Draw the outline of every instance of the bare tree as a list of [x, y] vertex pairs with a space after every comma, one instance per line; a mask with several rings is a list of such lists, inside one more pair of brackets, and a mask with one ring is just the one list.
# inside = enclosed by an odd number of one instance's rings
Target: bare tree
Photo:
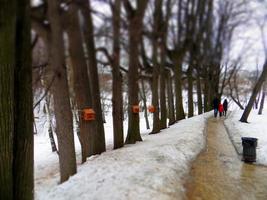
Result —
[[262, 72], [254, 87], [248, 103], [241, 117], [240, 121], [243, 122], [247, 123], [248, 118], [254, 103], [260, 90], [266, 79], [267, 75], [267, 45], [266, 45], [264, 29], [265, 22], [265, 20], [263, 24], [259, 26], [262, 36], [262, 40], [264, 52], [265, 58], [265, 63], [264, 63]]
[[123, 129], [123, 103], [122, 90], [123, 90], [122, 86], [123, 82], [122, 75], [120, 71], [120, 42], [119, 37], [120, 39], [121, 15], [120, 17], [121, 11], [121, 0], [115, 0], [114, 4], [112, 6], [112, 11], [113, 15], [112, 19], [113, 27], [113, 59], [111, 63], [112, 69], [112, 76], [113, 78], [112, 89], [113, 119], [113, 123], [114, 145], [114, 149], [122, 147], [124, 142]]
[[105, 136], [103, 122], [103, 115], [101, 105], [100, 95], [99, 84], [98, 72], [96, 56], [96, 50], [94, 38], [94, 29], [92, 15], [92, 11], [90, 1], [84, 0], [82, 1], [83, 5], [81, 8], [81, 12], [83, 16], [85, 26], [84, 27], [84, 36], [88, 54], [89, 64], [88, 62], [89, 70], [89, 79], [91, 82], [92, 99], [93, 107], [96, 113], [97, 131], [95, 143], [95, 153], [101, 153], [105, 151], [106, 150], [105, 141]]
[[267, 76], [267, 60], [266, 60], [263, 67], [263, 70], [252, 92], [252, 94], [246, 107], [241, 117], [240, 121], [243, 122], [247, 123], [247, 120], [251, 111], [252, 108], [255, 100], [261, 87]]
[[58, 138], [59, 157], [60, 169], [60, 181], [63, 182], [67, 180], [72, 175], [76, 173], [76, 160], [74, 142], [72, 113], [70, 104], [69, 93], [66, 68], [65, 63], [64, 47], [63, 38], [63, 33], [61, 21], [59, 11], [59, 0], [48, 0], [48, 18], [50, 22], [51, 33], [49, 39], [51, 42], [48, 49], [50, 49], [49, 56], [50, 60], [49, 61], [50, 65], [47, 69], [50, 75], [50, 79], [54, 79], [54, 82], [51, 88], [52, 95], [53, 95], [55, 115], [56, 119], [56, 131]]
[[134, 9], [131, 4], [128, 0], [123, 0], [124, 6], [127, 13], [127, 17], [129, 24], [128, 32], [129, 36], [129, 61], [128, 84], [128, 131], [126, 141], [126, 143], [134, 143], [137, 141], [143, 141], [140, 134], [139, 123], [139, 113], [133, 113], [133, 106], [137, 106], [139, 101], [138, 100], [138, 75], [139, 63], [138, 59], [139, 53], [139, 47], [141, 40], [142, 29], [143, 25], [142, 24], [144, 15], [148, 0], [137, 0], [137, 7], [138, 8]]
[[159, 116], [160, 112], [159, 107], [159, 84], [160, 66], [158, 62], [158, 43], [160, 24], [160, 12], [162, 5], [162, 0], [159, 0], [155, 2], [155, 7], [153, 17], [153, 24], [152, 43], [152, 61], [153, 65], [152, 82], [152, 105], [154, 106], [155, 110], [153, 114], [153, 128], [151, 134], [155, 134], [159, 132], [160, 132], [161, 127], [160, 126], [160, 120]]
[[97, 153], [95, 149], [95, 145], [96, 139], [95, 140], [97, 130], [96, 129], [96, 123], [94, 120], [90, 121], [85, 121], [82, 116], [83, 109], [89, 108], [93, 108], [92, 97], [89, 79], [88, 74], [88, 70], [84, 52], [83, 47], [82, 33], [81, 32], [78, 16], [78, 7], [74, 4], [70, 4], [68, 11], [67, 10], [68, 23], [66, 26], [66, 31], [68, 35], [69, 47], [70, 58], [73, 71], [73, 77], [75, 98], [75, 102], [77, 105], [79, 116], [79, 122], [80, 138], [82, 153], [82, 162], [85, 162], [87, 157]]
[[167, 79], [167, 83], [168, 99], [168, 112], [169, 124], [168, 124], [169, 126], [175, 123], [175, 114], [174, 101], [173, 97], [174, 99], [173, 88], [173, 82], [171, 72], [170, 70], [165, 70], [166, 75]]
[[167, 50], [166, 46], [169, 27], [169, 21], [171, 14], [171, 0], [167, 0], [165, 6], [166, 4], [166, 12], [164, 17], [163, 7], [159, 10], [160, 24], [159, 23], [160, 30], [159, 28], [160, 40], [159, 44], [160, 50], [160, 102], [161, 120], [160, 118], [161, 128], [163, 129], [167, 127], [167, 109], [166, 104], [167, 106], [166, 97], [166, 82], [167, 78], [166, 75], [167, 75], [165, 70], [166, 66], [165, 65], [167, 56], [166, 54]]

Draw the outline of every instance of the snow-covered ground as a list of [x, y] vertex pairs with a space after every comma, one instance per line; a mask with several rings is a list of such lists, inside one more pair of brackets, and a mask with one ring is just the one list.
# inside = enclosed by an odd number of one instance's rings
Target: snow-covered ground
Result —
[[[129, 145], [117, 150], [110, 150], [100, 155], [89, 158], [83, 165], [79, 164], [80, 148], [76, 140], [76, 146], [78, 169], [78, 173], [63, 184], [58, 185], [59, 176], [58, 167], [58, 159], [56, 154], [51, 152], [48, 136], [41, 135], [35, 137], [35, 195], [36, 199], [54, 199], [58, 200], [91, 199], [155, 199], [177, 199], [182, 198], [184, 190], [183, 185], [183, 177], [190, 171], [190, 163], [198, 154], [204, 146], [205, 142], [205, 137], [204, 132], [206, 120], [212, 113], [208, 113], [187, 120], [183, 120], [176, 124], [154, 135], [148, 135], [149, 130], [145, 129], [144, 119], [141, 120], [141, 129], [143, 142], [139, 142], [133, 145]], [[105, 128], [108, 147], [112, 147], [112, 127], [108, 119]]]
[[227, 128], [231, 138], [234, 143], [236, 149], [240, 155], [241, 155], [243, 151], [241, 137], [253, 137], [258, 139], [258, 145], [256, 149], [257, 157], [257, 164], [267, 165], [267, 109], [265, 109], [262, 115], [258, 115], [256, 110], [252, 110], [251, 114], [249, 115], [248, 122], [250, 123], [242, 123], [239, 121], [242, 115], [243, 111], [237, 110], [231, 112], [225, 121], [225, 124]]
[[[41, 112], [37, 113], [39, 114], [35, 114], [39, 117], [35, 119], [36, 127], [38, 134], [34, 136], [34, 162], [35, 168], [34, 172], [35, 180], [35, 189], [38, 190], [44, 188], [50, 188], [56, 185], [59, 179], [59, 164], [58, 157], [57, 153], [51, 153], [51, 146], [48, 134], [48, 128], [47, 119], [45, 114]], [[106, 116], [107, 123], [104, 124], [105, 132], [106, 145], [107, 151], [111, 151], [113, 147], [113, 135], [112, 116]], [[74, 134], [77, 166], [81, 165], [81, 148], [79, 140], [76, 133]], [[143, 136], [143, 134], [147, 135], [152, 129], [146, 129], [145, 118], [143, 117], [144, 113], [140, 113], [140, 131]], [[124, 121], [124, 135], [126, 139], [128, 123], [127, 125], [127, 121]], [[152, 121], [152, 115], [149, 116], [150, 122]], [[57, 144], [57, 139], [55, 135], [54, 137]]]

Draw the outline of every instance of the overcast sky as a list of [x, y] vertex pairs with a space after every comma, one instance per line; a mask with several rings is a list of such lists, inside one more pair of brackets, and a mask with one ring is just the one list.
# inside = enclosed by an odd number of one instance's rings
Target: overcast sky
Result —
[[[250, 14], [249, 20], [243, 25], [238, 28], [235, 32], [233, 39], [233, 44], [231, 52], [232, 56], [235, 57], [241, 53], [244, 53], [243, 62], [244, 68], [252, 70], [256, 69], [257, 63], [259, 68], [261, 68], [264, 62], [265, 58], [263, 44], [263, 40], [260, 29], [258, 23], [262, 24], [266, 21], [265, 18], [267, 11], [266, 7], [264, 7], [264, 3], [260, 4], [259, 3], [255, 3], [251, 1], [249, 5]], [[266, 24], [265, 25], [265, 33], [267, 33]]]
[[[258, 22], [263, 23], [266, 17], [267, 9], [267, 0], [250, 0], [248, 8], [250, 17], [247, 23], [239, 27], [235, 32], [233, 37], [232, 46], [230, 53], [230, 57], [233, 59], [242, 53], [243, 55], [243, 65], [245, 69], [253, 70], [256, 69], [257, 63], [260, 69], [264, 62], [265, 58], [262, 37], [258, 23]], [[104, 14], [110, 14], [110, 10], [108, 5], [102, 2], [96, 1], [92, 1], [92, 8], [101, 12]], [[94, 24], [101, 24], [101, 20], [98, 16], [94, 16]], [[41, 1], [39, 0], [31, 0], [36, 5]], [[267, 34], [267, 28], [266, 30], [267, 22], [265, 25], [265, 30], [266, 36]], [[263, 3], [254, 3], [261, 1]], [[267, 36], [265, 38], [267, 41]]]

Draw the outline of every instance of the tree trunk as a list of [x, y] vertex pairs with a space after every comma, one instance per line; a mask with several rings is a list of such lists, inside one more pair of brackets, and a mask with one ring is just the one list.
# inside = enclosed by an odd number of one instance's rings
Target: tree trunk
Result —
[[262, 73], [259, 78], [252, 92], [252, 94], [246, 107], [240, 120], [242, 122], [248, 123], [247, 122], [247, 120], [254, 103], [255, 100], [259, 91], [260, 91], [260, 89], [266, 78], [267, 74], [267, 61], [266, 59], [264, 64]]
[[182, 60], [180, 58], [176, 58], [175, 63], [174, 74], [175, 82], [175, 86], [176, 104], [176, 120], [178, 121], [184, 119], [185, 119], [185, 115], [183, 105], [182, 88]]
[[258, 109], [258, 105], [260, 100], [260, 92], [259, 92], [256, 98], [254, 103], [255, 109]]
[[51, 30], [51, 36], [50, 40], [51, 42], [49, 47], [50, 51], [49, 60], [50, 66], [47, 68], [48, 72], [52, 73], [51, 78], [54, 81], [51, 90], [54, 100], [54, 106], [56, 122], [56, 131], [58, 139], [59, 156], [60, 174], [60, 181], [61, 183], [67, 180], [72, 175], [76, 174], [76, 162], [74, 142], [73, 127], [73, 122], [71, 108], [70, 103], [69, 92], [65, 62], [63, 36], [59, 12], [59, 0], [48, 0], [48, 16], [50, 24]]
[[159, 86], [158, 88], [159, 78], [159, 67], [157, 63], [157, 50], [154, 48], [156, 48], [154, 45], [153, 50], [153, 69], [152, 86], [152, 105], [154, 106], [155, 110], [155, 111], [153, 114], [153, 128], [151, 134], [154, 134], [160, 132], [160, 127], [159, 110], [159, 99], [158, 92]]
[[[14, 68], [13, 60], [9, 62], [11, 64], [3, 64], [2, 65], [3, 61], [8, 61], [8, 59], [3, 58], [1, 52], [0, 59], [1, 66], [0, 69], [0, 77], [1, 75], [0, 84], [0, 89], [1, 93], [0, 98], [0, 110], [1, 114], [0, 123], [0, 147], [1, 145], [0, 160], [1, 163], [0, 168], [0, 199], [4, 199], [11, 200], [13, 192], [12, 189], [12, 174], [13, 152], [13, 140], [12, 142], [13, 136], [14, 123], [13, 116], [13, 80]], [[7, 37], [3, 37], [1, 36], [5, 35], [0, 33], [0, 45], [4, 43], [1, 40], [3, 38], [7, 39]], [[10, 53], [10, 51], [6, 49], [10, 47], [5, 46], [5, 50]], [[2, 12], [0, 15], [2, 18]], [[2, 32], [1, 28], [0, 32]]]
[[166, 71], [167, 82], [168, 98], [168, 106], [169, 122], [169, 126], [175, 123], [175, 116], [174, 109], [174, 105], [173, 96], [174, 98], [173, 91], [173, 86], [171, 74], [171, 71], [167, 70]]
[[99, 154], [105, 151], [106, 149], [105, 140], [105, 136], [103, 122], [103, 116], [101, 105], [100, 93], [99, 84], [98, 72], [96, 56], [95, 44], [94, 37], [94, 30], [92, 18], [91, 14], [91, 10], [90, 1], [84, 1], [85, 5], [82, 8], [82, 13], [84, 17], [85, 22], [85, 26], [84, 35], [88, 53], [89, 61], [89, 79], [91, 83], [92, 98], [93, 102], [93, 107], [96, 113], [97, 130], [95, 144], [95, 153]]
[[140, 40], [140, 32], [138, 36], [136, 32], [136, 31], [140, 31], [139, 29], [141, 28], [134, 18], [130, 23], [129, 28], [129, 62], [128, 83], [128, 132], [127, 134], [126, 143], [134, 143], [137, 141], [142, 141], [141, 134], [140, 136], [139, 121], [139, 114], [137, 113], [133, 113], [132, 108], [132, 106], [134, 106], [139, 104], [138, 97], [138, 73], [139, 65], [137, 57], [138, 59], [139, 52], [138, 52]]
[[163, 63], [162, 63], [160, 68], [160, 109], [161, 117], [160, 119], [161, 129], [165, 129], [167, 126], [167, 116], [166, 99], [166, 82], [165, 71]]
[[198, 107], [198, 113], [199, 115], [203, 113], [202, 98], [202, 94], [201, 81], [200, 76], [199, 69], [197, 69], [197, 78], [196, 76], [197, 84], [197, 91]]
[[[132, 106], [139, 105], [138, 96], [138, 75], [139, 63], [138, 59], [139, 53], [139, 45], [141, 41], [142, 28], [143, 24], [142, 22], [144, 14], [148, 1], [149, 0], [145, 0], [141, 2], [138, 1], [137, 10], [133, 13], [129, 13], [132, 11], [127, 10], [127, 12], [129, 23], [129, 28], [128, 32], [129, 36], [129, 60], [128, 83], [128, 129], [126, 141], [127, 144], [131, 144], [137, 141], [143, 141], [140, 134], [139, 121], [139, 113], [133, 113]], [[126, 1], [125, 0], [126, 4], [131, 2]], [[127, 5], [124, 6], [127, 8]]]
[[205, 72], [204, 71], [205, 76], [204, 81], [205, 79], [204, 86], [204, 112], [207, 112], [212, 110], [212, 100], [214, 96], [213, 95], [215, 94], [212, 94], [212, 89], [211, 85], [212, 83], [211, 76], [208, 71], [209, 71], [209, 68], [207, 69], [206, 70], [204, 66]]
[[67, 31], [69, 43], [69, 49], [72, 66], [73, 69], [74, 87], [75, 98], [78, 110], [78, 113], [80, 113], [79, 125], [80, 133], [80, 137], [82, 153], [82, 163], [86, 161], [86, 158], [97, 153], [98, 152], [94, 149], [95, 145], [96, 121], [84, 121], [81, 116], [83, 109], [88, 108], [92, 108], [92, 101], [90, 85], [88, 74], [87, 65], [83, 49], [83, 42], [81, 36], [81, 32], [79, 24], [78, 14], [78, 10], [75, 4], [70, 4], [68, 12], [68, 22]]
[[[260, 115], [261, 115], [264, 107], [265, 100], [266, 90], [266, 86], [264, 85], [262, 91], [262, 95], [260, 103], [260, 107], [258, 113]], [[265, 84], [267, 83], [263, 83]]]
[[53, 133], [52, 124], [51, 116], [50, 111], [48, 98], [48, 94], [45, 99], [45, 108], [47, 117], [48, 127], [48, 132], [51, 145], [52, 151], [53, 152], [57, 152], [57, 149]]
[[188, 78], [187, 76], [188, 80], [188, 118], [192, 117], [194, 116], [194, 112], [193, 97], [193, 82], [192, 71], [193, 69], [191, 65], [189, 65], [187, 74]]
[[119, 41], [120, 35], [120, 25], [121, 19], [120, 21], [121, 5], [121, 0], [115, 0], [114, 8], [113, 13], [113, 19], [112, 17], [113, 23], [113, 52], [112, 73], [112, 102], [113, 128], [114, 149], [120, 148], [124, 145], [123, 124], [123, 106], [122, 85], [123, 81], [121, 72], [120, 71], [120, 39]]
[[51, 123], [49, 125], [48, 132], [51, 146], [52, 152], [57, 152], [57, 149], [54, 137], [53, 132], [52, 126]]
[[33, 105], [32, 82], [31, 48], [31, 37], [30, 4], [29, 0], [22, 0], [17, 3], [16, 12], [17, 10], [16, 41], [16, 64], [15, 68], [14, 95], [15, 102], [14, 107], [14, 144], [13, 151], [14, 149], [13, 172], [13, 198], [15, 199], [28, 200], [33, 199], [34, 193], [33, 164]]
[[204, 112], [206, 112], [210, 111], [210, 104], [208, 96], [209, 98], [209, 86], [207, 78], [207, 76], [205, 76], [204, 79], [204, 86], [203, 90], [204, 96]]
[[231, 95], [230, 95], [232, 99], [238, 106], [241, 110], [244, 110], [244, 108], [242, 104], [240, 103], [241, 102], [236, 99]]
[[144, 106], [144, 115], [146, 123], [146, 128], [149, 129], [150, 129], [148, 117], [147, 106], [147, 100], [145, 90], [144, 81], [145, 80], [141, 79], [141, 87], [142, 91], [141, 89], [141, 94]]
[[159, 108], [159, 93], [158, 95], [159, 87], [159, 77], [160, 69], [158, 63], [158, 40], [157, 42], [159, 32], [160, 20], [160, 10], [162, 5], [162, 1], [160, 0], [155, 2], [155, 7], [153, 19], [154, 20], [153, 25], [152, 47], [152, 62], [153, 66], [152, 81], [152, 105], [154, 106], [155, 110], [153, 114], [153, 128], [151, 133], [149, 134], [155, 134], [159, 132], [160, 132], [161, 126], [160, 128]]
[[14, 102], [14, 82], [15, 50], [15, 21], [16, 23], [15, 3], [16, 1], [5, 0], [1, 2], [0, 11], [0, 46], [3, 48], [0, 48], [0, 116], [0, 149], [1, 147], [0, 156], [0, 199], [11, 200], [13, 199], [13, 178], [12, 174], [13, 154], [13, 144], [14, 116], [14, 110], [13, 106]]
[[160, 74], [160, 102], [161, 120], [160, 118], [161, 124], [161, 129], [165, 129], [167, 126], [167, 116], [166, 99], [166, 79], [165, 64], [166, 60], [165, 42], [166, 40], [164, 36], [165, 32], [162, 33], [163, 37], [160, 39], [162, 40], [160, 44], [160, 55], [161, 59]]

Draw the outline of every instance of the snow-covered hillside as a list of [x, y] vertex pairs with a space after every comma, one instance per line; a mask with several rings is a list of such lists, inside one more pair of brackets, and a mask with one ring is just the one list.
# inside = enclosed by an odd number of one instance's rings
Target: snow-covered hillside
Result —
[[85, 164], [78, 166], [78, 173], [69, 180], [61, 185], [57, 185], [59, 178], [58, 167], [58, 163], [56, 154], [49, 153], [49, 141], [41, 143], [36, 137], [37, 141], [35, 159], [36, 191], [35, 195], [37, 199], [53, 199], [57, 200], [78, 199], [150, 199], [155, 196], [158, 199], [176, 199], [183, 196], [183, 177], [190, 171], [190, 163], [198, 154], [205, 145], [205, 137], [204, 132], [206, 120], [212, 113], [207, 114], [195, 117], [187, 120], [183, 120], [167, 129], [163, 130], [158, 134], [153, 135], [143, 134], [143, 141], [133, 145], [128, 145], [123, 148], [106, 152], [100, 155], [89, 158]]

